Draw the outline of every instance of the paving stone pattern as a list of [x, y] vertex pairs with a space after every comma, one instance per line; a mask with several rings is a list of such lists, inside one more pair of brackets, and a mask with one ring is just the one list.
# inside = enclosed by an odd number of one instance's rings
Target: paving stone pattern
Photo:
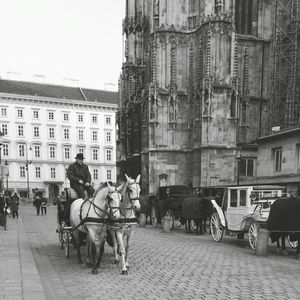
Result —
[[[127, 276], [121, 275], [121, 267], [112, 263], [113, 259], [111, 248], [105, 246], [105, 251], [98, 275], [92, 275], [91, 270], [87, 268], [85, 264], [79, 265], [77, 261], [76, 252], [71, 248], [70, 259], [66, 258], [58, 243], [58, 237], [55, 232], [56, 226], [56, 207], [50, 207], [47, 216], [36, 216], [33, 207], [25, 206], [21, 208], [23, 223], [47, 299], [218, 299], [281, 299], [300, 299], [300, 261], [293, 258], [294, 250], [290, 249], [290, 257], [276, 256], [273, 247], [267, 257], [256, 257], [248, 245], [247, 240], [239, 240], [225, 237], [220, 243], [214, 242], [209, 235], [201, 236], [185, 234], [183, 230], [170, 233], [163, 233], [161, 228], [153, 228], [149, 226], [142, 228], [137, 227], [131, 243], [130, 254], [130, 270]], [[9, 285], [0, 288], [20, 290], [20, 279], [13, 281], [12, 270], [6, 270], [9, 275], [1, 278], [7, 278]], [[11, 249], [12, 253], [17, 257], [19, 252], [15, 249]], [[84, 246], [82, 250], [84, 261], [86, 257]], [[10, 235], [9, 240], [17, 238]], [[16, 272], [19, 272], [16, 264]]]

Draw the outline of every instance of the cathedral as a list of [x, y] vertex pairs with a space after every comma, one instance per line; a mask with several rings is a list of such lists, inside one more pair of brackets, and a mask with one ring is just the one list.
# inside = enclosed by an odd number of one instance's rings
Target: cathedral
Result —
[[[146, 193], [155, 193], [160, 185], [184, 184], [194, 188], [212, 188], [247, 183], [257, 177], [257, 167], [258, 139], [269, 134], [278, 120], [270, 113], [272, 109], [271, 101], [276, 95], [276, 85], [283, 87], [272, 77], [274, 64], [278, 66], [283, 61], [274, 61], [274, 13], [279, 2], [288, 2], [283, 0], [138, 0], [126, 0], [126, 16], [123, 22], [124, 50], [124, 59], [119, 84], [119, 110], [117, 116], [118, 131], [117, 144], [117, 164], [120, 174], [126, 173], [134, 177], [140, 173], [142, 177], [142, 187]], [[292, 1], [298, 7], [298, 0]]]

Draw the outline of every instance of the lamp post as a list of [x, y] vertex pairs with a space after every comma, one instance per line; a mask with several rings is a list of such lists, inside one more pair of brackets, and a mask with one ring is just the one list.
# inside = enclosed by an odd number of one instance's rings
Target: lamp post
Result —
[[9, 172], [8, 163], [6, 159], [5, 164], [6, 168], [5, 169], [6, 183], [6, 190], [8, 196], [8, 182]]
[[4, 133], [0, 131], [0, 159], [1, 175], [0, 191], [1, 193], [3, 190], [3, 174], [2, 159], [2, 147], [3, 143], [2, 142], [2, 138], [5, 134]]
[[[28, 148], [26, 143], [26, 159], [25, 163], [27, 176], [27, 202], [29, 202], [30, 196], [29, 178], [29, 170], [28, 166], [33, 163], [32, 162], [32, 161], [28, 159]], [[29, 150], [32, 150], [31, 146], [30, 145]]]

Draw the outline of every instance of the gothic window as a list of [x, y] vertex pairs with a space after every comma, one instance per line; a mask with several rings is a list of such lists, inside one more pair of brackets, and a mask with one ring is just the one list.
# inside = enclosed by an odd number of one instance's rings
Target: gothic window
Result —
[[155, 119], [155, 99], [154, 95], [151, 95], [150, 102], [150, 119]]
[[215, 0], [215, 14], [219, 14], [223, 12], [224, 2], [224, 0]]
[[231, 95], [230, 110], [230, 117], [232, 118], [236, 117], [236, 97], [237, 99], [236, 93], [234, 90]]
[[175, 122], [176, 120], [175, 104], [175, 100], [174, 96], [170, 96], [169, 105], [169, 122]]
[[243, 101], [242, 104], [242, 108], [241, 119], [243, 120], [240, 120], [244, 123], [246, 123], [247, 119], [247, 105], [245, 101]]
[[235, 21], [236, 31], [241, 34], [246, 34], [250, 35], [255, 33], [253, 32], [252, 31], [252, 22], [257, 19], [257, 15], [253, 15], [252, 12], [256, 12], [257, 10], [254, 6], [253, 2], [255, 2], [252, 0], [236, 0], [235, 3]]

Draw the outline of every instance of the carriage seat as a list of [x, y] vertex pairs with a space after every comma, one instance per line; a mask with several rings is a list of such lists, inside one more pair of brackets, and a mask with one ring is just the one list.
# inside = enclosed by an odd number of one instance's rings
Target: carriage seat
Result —
[[[78, 199], [78, 197], [76, 191], [72, 188], [65, 188], [67, 201], [71, 200], [72, 201]], [[87, 191], [84, 191], [85, 195], [85, 198], [89, 197], [88, 196]]]

